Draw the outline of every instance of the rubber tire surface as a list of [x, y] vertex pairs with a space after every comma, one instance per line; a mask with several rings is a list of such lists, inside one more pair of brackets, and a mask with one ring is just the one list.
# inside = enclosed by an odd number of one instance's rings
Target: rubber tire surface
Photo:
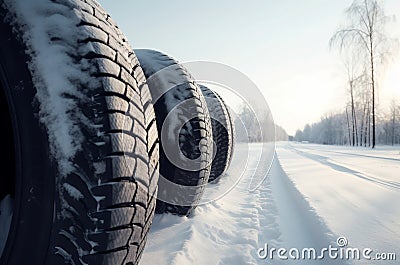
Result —
[[226, 168], [225, 173], [229, 167], [231, 163], [235, 148], [236, 140], [236, 132], [234, 119], [231, 113], [232, 109], [227, 105], [223, 99], [217, 92], [213, 91], [214, 94], [218, 97], [221, 102], [223, 107], [226, 111], [227, 117], [227, 127], [229, 132], [230, 130], [229, 139], [229, 153], [226, 165]]
[[[212, 133], [211, 122], [205, 100], [198, 86], [188, 72], [174, 59], [158, 51], [141, 49], [135, 51], [146, 77], [153, 99], [160, 142], [160, 178], [163, 177], [172, 182], [184, 186], [196, 186], [184, 200], [190, 202], [185, 205], [172, 201], [166, 202], [157, 198], [156, 213], [163, 213], [167, 212], [178, 215], [189, 215], [195, 208], [202, 197], [206, 183], [207, 184], [210, 172], [212, 159]], [[165, 142], [163, 145], [162, 134], [164, 123], [169, 113], [179, 105], [188, 101], [193, 101], [190, 106], [184, 108], [176, 118], [177, 122], [183, 121], [187, 121], [180, 131], [174, 131], [170, 130], [166, 133], [173, 133], [177, 140], [179, 137], [179, 148], [185, 157], [182, 161], [186, 159], [201, 159], [201, 164], [197, 170], [187, 170], [179, 166], [180, 162], [174, 164], [168, 157], [165, 150]], [[179, 199], [182, 194], [170, 194], [174, 192], [160, 185], [159, 185], [158, 196], [163, 194], [170, 198], [175, 197]], [[161, 70], [168, 71], [157, 80], [153, 80], [151, 76]], [[159, 84], [169, 84], [168, 91], [164, 91], [165, 87]]]
[[[13, 124], [16, 156], [16, 185], [14, 211], [10, 233], [0, 263], [9, 265], [34, 264], [102, 264], [106, 265], [137, 264], [142, 253], [155, 209], [158, 175], [158, 142], [154, 112], [148, 87], [145, 83], [145, 78], [134, 53], [117, 26], [99, 4], [91, 0], [49, 1], [48, 10], [43, 16], [55, 15], [78, 22], [75, 29], [79, 34], [71, 49], [71, 40], [66, 40], [61, 36], [49, 37], [49, 45], [60, 45], [73, 54], [62, 54], [72, 57], [77, 64], [86, 63], [90, 80], [87, 84], [76, 81], [76, 87], [85, 98], [73, 98], [84, 117], [76, 121], [84, 138], [81, 143], [82, 147], [73, 158], [74, 169], [64, 176], [51, 150], [49, 132], [38, 116], [40, 105], [36, 99], [36, 87], [33, 76], [27, 63], [33, 59], [26, 53], [28, 44], [23, 41], [22, 25], [10, 24], [17, 16], [0, 0], [0, 31], [2, 35], [0, 42], [0, 62], [1, 84], [7, 99]], [[108, 69], [118, 70], [113, 72]]]
[[233, 151], [234, 141], [234, 130], [230, 114], [228, 108], [223, 100], [216, 92], [211, 90], [204, 85], [200, 85], [201, 90], [205, 98], [210, 115], [211, 119], [213, 136], [214, 145], [216, 146], [215, 155], [212, 164], [209, 182], [213, 182], [223, 175], [229, 167], [231, 160]]

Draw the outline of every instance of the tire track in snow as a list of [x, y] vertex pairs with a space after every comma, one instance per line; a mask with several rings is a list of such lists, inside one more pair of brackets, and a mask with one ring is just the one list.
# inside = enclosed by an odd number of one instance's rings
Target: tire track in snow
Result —
[[[269, 242], [275, 247], [279, 247], [281, 235], [277, 221], [277, 209], [272, 194], [271, 181], [267, 179], [258, 190], [251, 192], [248, 189], [251, 178], [256, 171], [258, 162], [256, 159], [249, 162], [248, 168], [238, 185], [229, 193], [221, 199], [210, 204], [198, 207], [192, 221], [191, 226], [193, 233], [185, 240], [181, 251], [177, 252], [173, 260], [172, 264], [188, 264], [188, 262], [200, 264], [273, 264], [258, 258], [257, 253], [258, 248], [263, 246], [264, 242]], [[206, 242], [216, 245], [212, 248], [204, 249]], [[205, 255], [196, 255], [192, 253], [199, 253], [202, 247]], [[239, 172], [241, 171], [233, 166], [230, 172]], [[255, 155], [249, 154], [252, 157], [258, 157]], [[209, 255], [211, 249], [213, 254]], [[199, 241], [203, 245], [198, 245]], [[215, 222], [219, 220], [222, 222]]]
[[[378, 156], [364, 154], [356, 153], [343, 152], [339, 151], [327, 150], [319, 150], [322, 152], [337, 154], [344, 155], [359, 157], [363, 157], [377, 159], [386, 160], [391, 161], [400, 162], [400, 159], [388, 157]], [[310, 151], [314, 149], [308, 147], [302, 146], [303, 149], [306, 149]]]
[[[344, 165], [338, 162], [332, 160], [327, 157], [319, 155], [314, 153], [302, 151], [291, 146], [291, 147], [287, 149], [304, 157], [320, 163], [333, 169], [341, 172], [348, 173], [355, 177], [357, 177], [364, 180], [369, 181], [375, 184], [395, 189], [400, 189], [400, 183], [393, 181], [384, 180], [378, 177], [360, 171], [354, 168], [347, 165]], [[367, 157], [375, 159], [393, 160], [397, 162], [397, 159], [391, 159], [368, 156], [354, 154], [350, 155], [356, 156]], [[338, 153], [342, 154], [349, 155], [349, 154], [338, 152], [332, 152], [330, 153]], [[311, 151], [313, 149], [304, 148]], [[327, 150], [323, 152], [328, 152]]]
[[[254, 192], [258, 193], [258, 208], [260, 216], [260, 229], [258, 239], [258, 248], [263, 248], [267, 242], [270, 247], [279, 248], [283, 246], [281, 229], [279, 223], [279, 214], [276, 201], [274, 197], [272, 183], [270, 173], [261, 186]], [[265, 260], [261, 260], [257, 255], [258, 264], [281, 264], [277, 261]]]
[[[280, 229], [282, 232], [282, 246], [288, 250], [294, 247], [299, 249], [300, 251], [304, 248], [314, 248], [318, 251], [323, 248], [331, 245], [335, 246], [337, 236], [332, 233], [323, 220], [310, 205], [304, 196], [300, 192], [284, 171], [279, 161], [278, 156], [276, 156], [270, 174], [271, 182], [272, 180], [273, 196], [277, 203]], [[342, 261], [339, 263], [327, 259], [321, 260], [291, 260], [281, 261], [286, 264], [349, 264]], [[281, 264], [275, 261], [271, 264]]]
[[[398, 252], [398, 245], [399, 209], [396, 204], [399, 200], [399, 189], [389, 188], [370, 181], [363, 180], [346, 171], [337, 170], [291, 150], [291, 143], [283, 143], [278, 145], [278, 156], [284, 169], [293, 183], [328, 226], [336, 235], [343, 235], [348, 239], [349, 247], [364, 248], [371, 248], [375, 252]], [[333, 155], [328, 157], [330, 161], [344, 163], [346, 167], [360, 167], [365, 171], [375, 175], [381, 172], [382, 176], [391, 180], [397, 177], [395, 173], [399, 166], [395, 163], [386, 163], [381, 167], [383, 160], [350, 159], [346, 156], [342, 157]], [[378, 264], [379, 262], [367, 261], [361, 258], [361, 260], [352, 260], [352, 264]], [[320, 155], [319, 150], [327, 147], [315, 145], [315, 150], [310, 150], [313, 154]], [[303, 150], [302, 146], [294, 144], [293, 148], [298, 148], [309, 154], [309, 150]], [[343, 264], [338, 259], [336, 264]], [[390, 264], [398, 264], [393, 260]]]
[[[257, 157], [258, 148], [253, 146], [250, 150], [250, 159], [247, 170], [240, 181], [230, 192], [220, 199], [198, 207], [192, 217], [184, 218], [171, 215], [156, 215], [141, 262], [141, 264], [233, 264], [269, 264], [257, 258], [257, 249], [267, 242], [273, 242], [278, 248], [281, 234], [277, 222], [277, 210], [272, 195], [271, 180], [265, 181], [258, 190], [251, 193], [248, 189], [252, 174], [256, 171], [258, 160], [253, 158]], [[207, 189], [223, 189], [223, 182], [243, 171], [239, 164], [233, 163], [227, 175], [221, 179], [217, 185], [209, 185]], [[238, 147], [235, 154], [241, 159], [246, 159], [247, 154]]]

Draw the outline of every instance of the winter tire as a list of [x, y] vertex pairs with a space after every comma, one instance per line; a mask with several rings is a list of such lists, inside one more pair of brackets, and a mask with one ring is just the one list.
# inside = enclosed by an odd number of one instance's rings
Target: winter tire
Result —
[[144, 76], [134, 53], [117, 26], [99, 4], [91, 0], [0, 0], [0, 50], [1, 116], [5, 132], [1, 140], [3, 173], [8, 178], [0, 185], [0, 201], [5, 197], [4, 204], [14, 201], [11, 225], [5, 241], [0, 263], [9, 265], [34, 264], [137, 264], [142, 253], [155, 209], [158, 175], [158, 141], [155, 123], [155, 117], [150, 95]]
[[[209, 177], [212, 158], [212, 132], [210, 119], [204, 98], [198, 86], [189, 74], [179, 63], [167, 55], [151, 50], [134, 50], [137, 56], [146, 77], [153, 99], [160, 142], [160, 176], [156, 209], [156, 213], [162, 213], [167, 212], [179, 215], [189, 215], [197, 205], [202, 196]], [[163, 178], [183, 187], [189, 187], [190, 192], [183, 195], [179, 190], [173, 190], [160, 183]], [[195, 169], [185, 168], [186, 162], [190, 164], [191, 160], [197, 160]], [[178, 150], [171, 150], [167, 146], [172, 146], [175, 142]], [[177, 155], [181, 152], [182, 156]]]
[[216, 92], [211, 90], [203, 85], [199, 85], [205, 98], [209, 112], [211, 120], [213, 136], [214, 145], [216, 149], [214, 151], [215, 155], [212, 164], [209, 180], [209, 182], [213, 182], [223, 175], [229, 167], [231, 160], [233, 149], [234, 141], [233, 137], [234, 133], [233, 125], [229, 111], [225, 103], [222, 99]]

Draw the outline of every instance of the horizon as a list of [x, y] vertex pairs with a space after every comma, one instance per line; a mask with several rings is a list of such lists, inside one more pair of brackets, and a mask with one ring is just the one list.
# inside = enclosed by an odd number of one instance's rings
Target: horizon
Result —
[[[318, 122], [323, 115], [333, 112], [342, 111], [347, 101], [345, 73], [338, 52], [329, 49], [329, 39], [341, 25], [346, 25], [344, 10], [354, 1], [342, 0], [338, 1], [312, 0], [307, 6], [296, 1], [255, 1], [250, 3], [214, 2], [209, 0], [198, 3], [187, 3], [179, 0], [176, 5], [164, 2], [150, 3], [136, 3], [126, 0], [121, 0], [119, 6], [102, 0], [100, 2], [114, 17], [118, 18], [117, 23], [125, 33], [134, 48], [150, 48], [162, 51], [182, 62], [201, 60], [207, 60], [223, 63], [233, 67], [250, 77], [262, 92], [268, 103], [276, 123], [285, 129], [289, 135], [294, 135], [297, 129], [302, 130], [306, 124]], [[397, 85], [400, 81], [400, 57], [398, 52], [386, 67], [378, 83], [377, 100], [377, 114], [386, 111], [388, 104], [393, 97], [400, 98], [400, 90]], [[400, 23], [395, 19], [400, 17], [400, 1], [388, 0], [384, 2], [385, 13], [392, 18], [387, 28], [390, 37], [400, 37]], [[135, 17], [132, 17], [130, 10], [135, 10]]]

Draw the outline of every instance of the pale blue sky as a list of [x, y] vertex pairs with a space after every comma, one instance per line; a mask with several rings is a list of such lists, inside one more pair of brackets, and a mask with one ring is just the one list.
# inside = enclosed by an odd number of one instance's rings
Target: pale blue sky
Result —
[[[328, 43], [329, 39], [338, 27], [345, 23], [344, 10], [351, 4], [351, 0], [309, 0], [305, 1], [287, 0], [279, 0], [227, 1], [223, 0], [185, 1], [181, 0], [163, 1], [138, 1], [126, 0], [112, 1], [100, 0], [100, 2], [120, 26], [134, 48], [153, 48], [167, 53], [180, 61], [209, 60], [227, 64], [248, 75], [258, 86], [265, 96], [273, 113], [274, 119], [290, 133], [310, 122], [316, 121], [325, 113], [341, 109], [344, 105], [344, 76], [339, 58], [335, 52], [329, 51]], [[389, 82], [383, 82], [382, 98], [400, 92], [400, 87], [393, 88], [395, 83], [400, 83], [400, 74], [391, 73], [389, 68], [388, 77]], [[400, 17], [400, 0], [387, 0], [385, 4], [388, 14]], [[391, 33], [400, 34], [399, 22], [391, 24]], [[400, 63], [396, 64], [397, 58], [394, 64], [400, 71]]]

